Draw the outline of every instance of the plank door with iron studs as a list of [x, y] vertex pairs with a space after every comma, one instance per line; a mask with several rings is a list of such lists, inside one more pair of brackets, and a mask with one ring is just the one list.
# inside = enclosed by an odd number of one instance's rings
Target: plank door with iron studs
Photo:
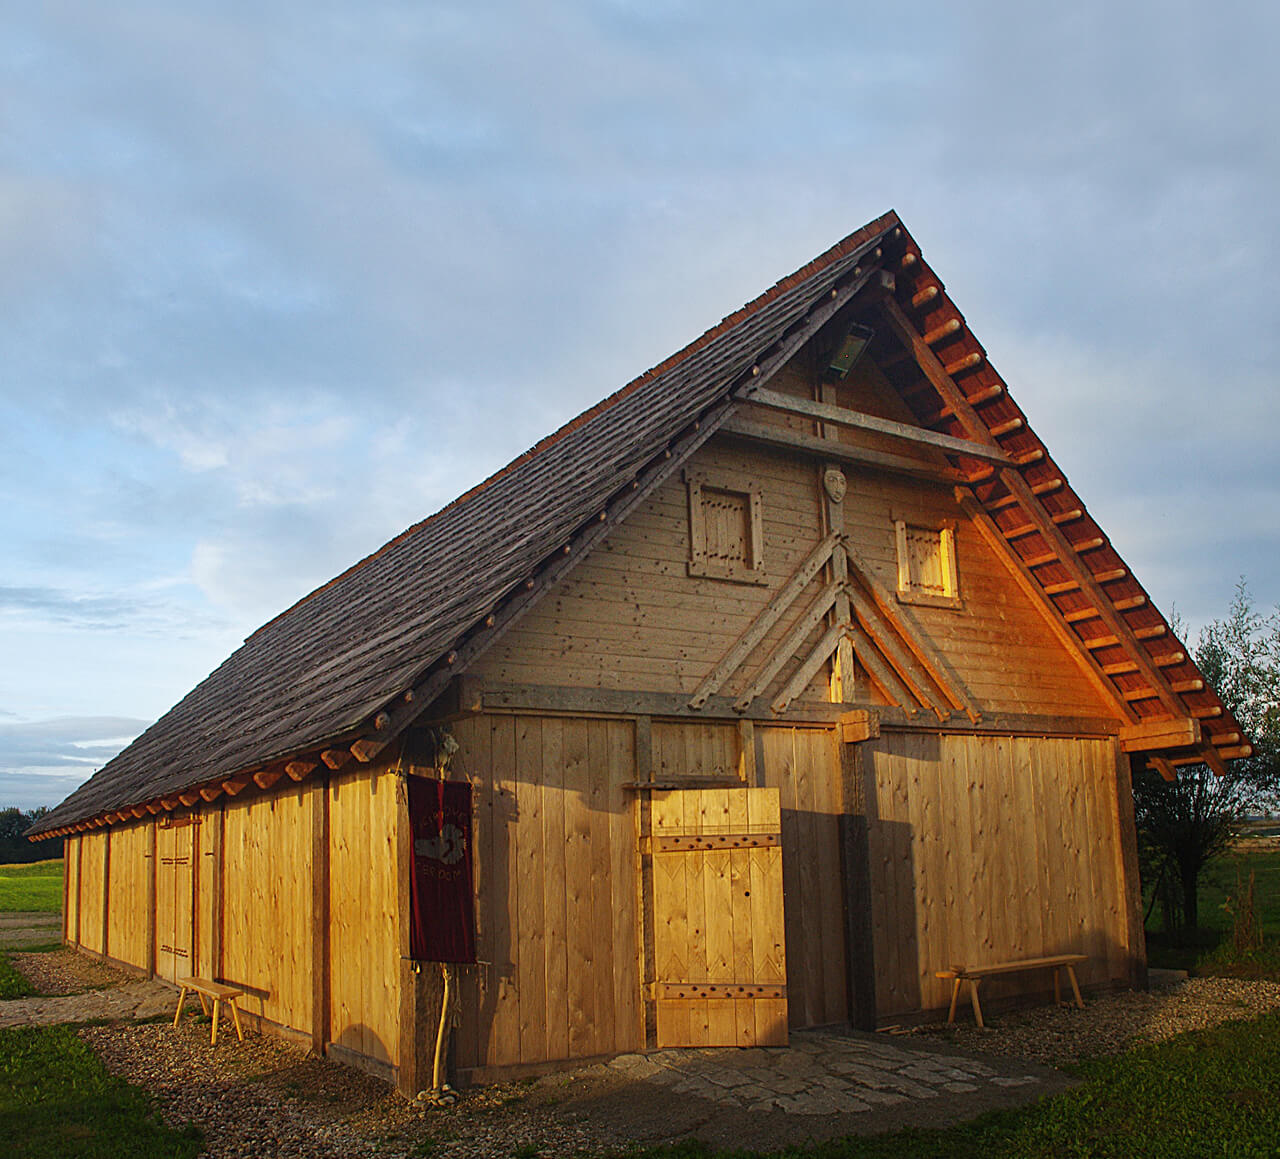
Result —
[[156, 975], [171, 981], [193, 974], [192, 958], [193, 862], [195, 826], [188, 822], [157, 829], [155, 866], [156, 880]]
[[654, 791], [650, 799], [656, 1031], [658, 1047], [690, 1047], [786, 1045], [787, 1017], [780, 812], [777, 788], [742, 788]]

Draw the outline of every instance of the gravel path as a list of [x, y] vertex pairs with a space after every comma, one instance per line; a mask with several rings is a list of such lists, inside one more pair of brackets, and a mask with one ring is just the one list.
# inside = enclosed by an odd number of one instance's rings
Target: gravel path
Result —
[[61, 915], [36, 912], [0, 913], [0, 949], [15, 949], [27, 946], [52, 943], [56, 944], [62, 941]]
[[36, 953], [10, 952], [10, 961], [32, 984], [38, 994], [47, 996], [76, 994], [86, 991], [121, 986], [123, 977], [120, 971], [68, 948], [55, 951]]
[[1280, 1006], [1280, 983], [1217, 977], [1194, 978], [1148, 992], [1120, 992], [1091, 997], [1084, 1011], [1073, 1007], [1037, 1007], [1001, 1015], [980, 1030], [971, 1023], [960, 1022], [952, 1029], [938, 1023], [914, 1029], [912, 1036], [941, 1037], [966, 1051], [1027, 1059], [1056, 1067], [1097, 1055], [1117, 1053], [1143, 1043], [1158, 1041], [1186, 1031], [1209, 1028], [1227, 1021], [1253, 1017]]

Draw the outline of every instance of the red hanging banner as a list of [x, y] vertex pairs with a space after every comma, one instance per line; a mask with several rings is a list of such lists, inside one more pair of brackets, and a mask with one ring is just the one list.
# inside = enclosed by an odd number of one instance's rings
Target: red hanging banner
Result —
[[472, 811], [470, 783], [448, 782], [412, 776], [407, 778], [409, 820], [412, 838], [411, 879], [412, 922], [409, 955], [417, 960], [457, 963], [476, 962], [473, 877], [472, 872]]

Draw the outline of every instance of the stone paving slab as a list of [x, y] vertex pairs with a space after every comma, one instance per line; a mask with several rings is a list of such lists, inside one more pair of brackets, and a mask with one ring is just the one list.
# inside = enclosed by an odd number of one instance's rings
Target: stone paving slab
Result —
[[668, 1087], [673, 1093], [697, 1097], [726, 1108], [754, 1111], [778, 1110], [790, 1115], [813, 1116], [860, 1114], [879, 1107], [929, 1102], [943, 1095], [995, 1094], [1013, 1087], [1041, 1086], [1043, 1078], [1015, 1067], [1014, 1074], [999, 1074], [988, 1062], [953, 1054], [942, 1054], [930, 1046], [896, 1046], [874, 1035], [803, 1032], [792, 1034], [789, 1048], [661, 1051], [646, 1055], [630, 1054], [613, 1059], [607, 1066], [632, 1078]]
[[172, 1016], [176, 1008], [177, 991], [166, 983], [139, 980], [127, 982], [118, 987], [59, 997], [34, 997], [0, 1002], [0, 1028], [27, 1025], [48, 1025], [57, 1023], [105, 1020], [130, 1020], [151, 1018], [161, 1015]]

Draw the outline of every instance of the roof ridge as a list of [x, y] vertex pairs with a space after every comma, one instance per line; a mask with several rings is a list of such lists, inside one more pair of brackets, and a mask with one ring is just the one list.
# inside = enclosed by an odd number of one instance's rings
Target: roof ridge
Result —
[[641, 387], [673, 369], [718, 337], [793, 287], [865, 243], [873, 236], [901, 224], [895, 210], [889, 209], [879, 217], [851, 233], [798, 269], [787, 275], [655, 366], [645, 371], [575, 417], [435, 512], [410, 526], [258, 627], [246, 638], [248, 642], [392, 548], [486, 489], [563, 438]]

